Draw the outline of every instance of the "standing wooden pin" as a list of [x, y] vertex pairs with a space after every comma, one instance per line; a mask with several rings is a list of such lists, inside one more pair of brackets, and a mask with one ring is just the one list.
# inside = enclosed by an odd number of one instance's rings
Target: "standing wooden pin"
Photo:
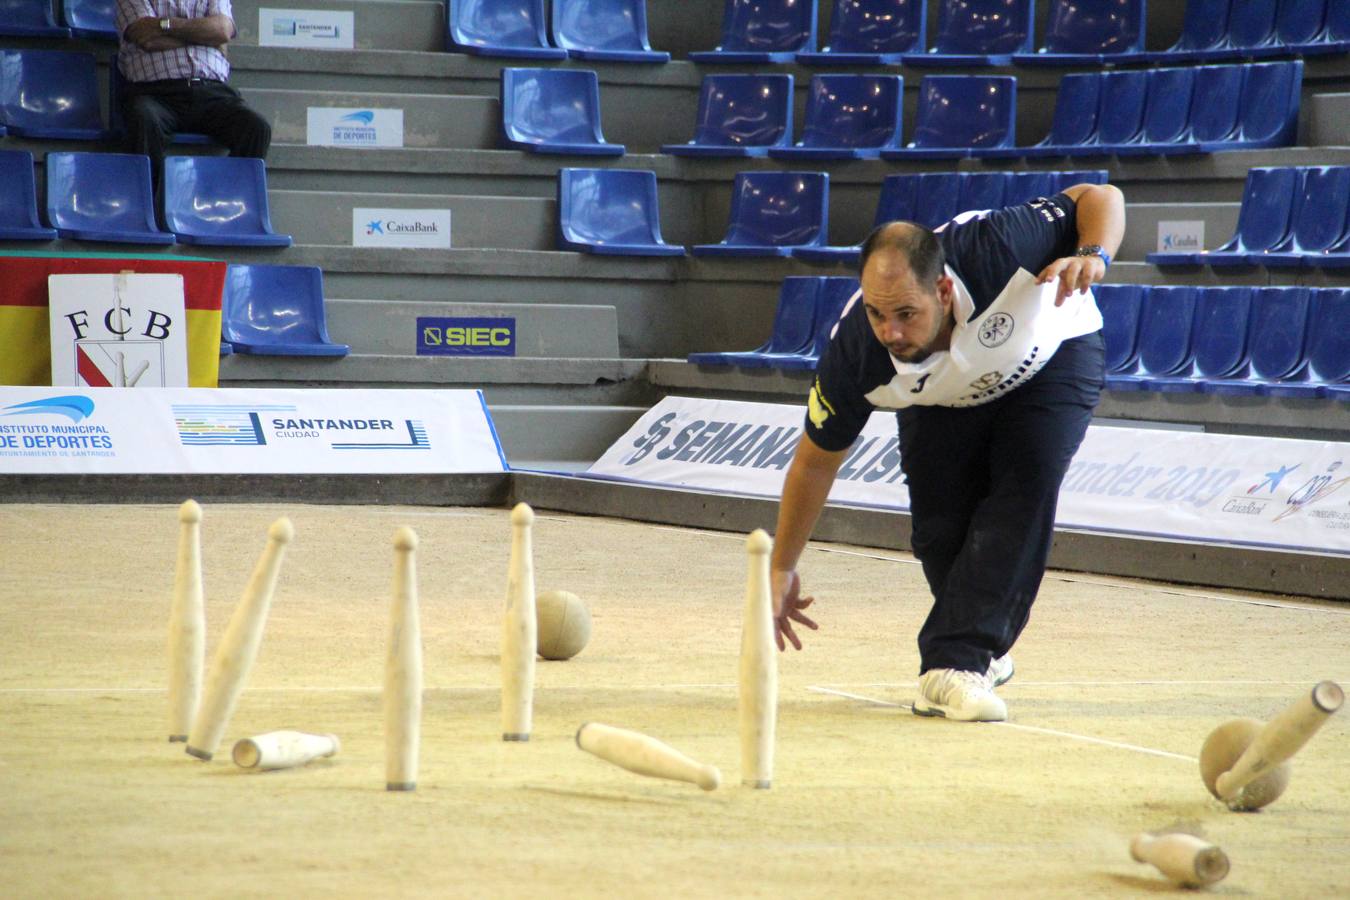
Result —
[[757, 529], [747, 539], [748, 562], [747, 585], [739, 670], [739, 721], [740, 729], [742, 784], [757, 789], [770, 789], [773, 776], [777, 703], [777, 655], [775, 650], [769, 556], [773, 543], [765, 531]]
[[190, 498], [181, 504], [179, 512], [180, 527], [173, 595], [167, 645], [169, 680], [169, 742], [186, 742], [199, 705], [204, 661], [205, 627], [200, 545], [201, 506]]
[[202, 760], [210, 760], [216, 751], [257, 654], [285, 548], [293, 536], [293, 525], [284, 517], [273, 522], [268, 531], [268, 542], [246, 586], [212, 662], [203, 701], [192, 726], [186, 748], [188, 754]]
[[414, 531], [407, 527], [399, 527], [394, 536], [395, 558], [390, 626], [384, 685], [384, 706], [386, 749], [386, 787], [388, 791], [415, 791], [418, 774], [422, 696], [422, 654], [415, 558], [418, 539]]
[[505, 614], [503, 624], [501, 655], [502, 675], [502, 740], [510, 742], [529, 741], [532, 724], [532, 704], [537, 646], [537, 630], [531, 535], [534, 513], [526, 503], [518, 503], [511, 512], [512, 535]]

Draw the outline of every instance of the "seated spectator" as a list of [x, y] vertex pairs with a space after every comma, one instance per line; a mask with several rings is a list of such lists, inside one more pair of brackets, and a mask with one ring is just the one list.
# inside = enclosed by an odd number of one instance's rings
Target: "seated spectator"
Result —
[[236, 35], [230, 0], [117, 0], [115, 25], [120, 36], [118, 66], [127, 83], [123, 101], [127, 151], [149, 156], [157, 189], [161, 182], [165, 147], [177, 131], [205, 133], [230, 150], [232, 156], [264, 158], [271, 143], [271, 124], [246, 105], [237, 90], [227, 84], [230, 67], [223, 48]]

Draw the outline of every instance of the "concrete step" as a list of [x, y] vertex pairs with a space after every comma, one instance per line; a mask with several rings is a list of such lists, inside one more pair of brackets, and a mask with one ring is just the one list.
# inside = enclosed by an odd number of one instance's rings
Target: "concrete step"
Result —
[[294, 90], [248, 88], [242, 92], [250, 105], [272, 124], [274, 143], [307, 145], [308, 109], [314, 107], [402, 110], [404, 146], [410, 148], [443, 148], [492, 149], [497, 146], [500, 121], [500, 105], [497, 99], [487, 97], [389, 93]]
[[550, 199], [474, 196], [268, 190], [273, 224], [277, 231], [291, 234], [297, 243], [352, 246], [353, 242], [353, 209], [373, 209], [450, 210], [451, 246], [459, 248], [503, 248], [529, 250], [550, 250], [554, 248], [556, 227], [556, 202]]
[[489, 409], [508, 461], [511, 467], [577, 470], [598, 459], [647, 409], [642, 406], [579, 405], [529, 405], [489, 403]]
[[1350, 93], [1321, 93], [1313, 96], [1305, 103], [1300, 118], [1300, 142], [1319, 147], [1344, 147], [1350, 144]]
[[350, 344], [354, 353], [405, 356], [417, 356], [419, 318], [429, 317], [510, 319], [513, 324], [516, 357], [616, 358], [619, 352], [616, 309], [612, 306], [547, 304], [467, 303], [447, 300], [439, 303], [329, 299], [325, 306], [330, 333], [335, 341]]
[[1205, 249], [1215, 249], [1234, 235], [1241, 202], [1223, 203], [1203, 203], [1197, 202], [1182, 204], [1173, 202], [1168, 203], [1128, 203], [1127, 208], [1127, 226], [1124, 241], [1116, 257], [1121, 260], [1144, 261], [1146, 254], [1157, 251], [1158, 239], [1158, 226], [1160, 222], [1191, 221], [1204, 221]]
[[[438, 0], [345, 0], [338, 8], [354, 13], [354, 45], [356, 49], [440, 52], [445, 48], [445, 3]], [[233, 14], [238, 32], [234, 45], [259, 45], [260, 9], [281, 9], [333, 11], [335, 5], [327, 0], [284, 0], [283, 4], [271, 0], [237, 0], [233, 5]]]

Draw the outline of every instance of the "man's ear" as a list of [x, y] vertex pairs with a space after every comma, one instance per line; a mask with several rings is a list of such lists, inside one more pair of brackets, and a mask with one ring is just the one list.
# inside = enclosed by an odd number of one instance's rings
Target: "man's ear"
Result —
[[954, 301], [954, 283], [951, 277], [945, 273], [937, 279], [937, 292], [940, 303], [944, 311], [948, 311], [952, 308]]

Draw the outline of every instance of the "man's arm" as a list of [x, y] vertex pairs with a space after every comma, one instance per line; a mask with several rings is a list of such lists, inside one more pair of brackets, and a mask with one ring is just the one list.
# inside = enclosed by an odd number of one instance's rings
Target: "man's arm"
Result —
[[155, 51], [195, 44], [216, 47], [222, 47], [227, 44], [235, 32], [233, 20], [222, 13], [198, 18], [169, 17], [169, 29], [161, 28], [161, 19], [152, 16], [142, 17], [132, 22], [125, 30], [126, 39], [136, 44], [144, 50]]
[[[1099, 244], [1108, 255], [1114, 257], [1123, 239], [1125, 224], [1125, 204], [1122, 192], [1112, 185], [1078, 184], [1061, 192], [1075, 202], [1078, 239], [1078, 246]], [[1074, 291], [1085, 292], [1092, 284], [1102, 281], [1106, 271], [1106, 264], [1100, 257], [1094, 255], [1064, 257], [1054, 261], [1039, 274], [1037, 283], [1046, 283], [1059, 277], [1059, 290], [1055, 305], [1062, 304]]]
[[805, 434], [799, 443], [786, 476], [779, 509], [771, 562], [776, 638], [780, 649], [784, 648], [784, 637], [797, 649], [802, 648], [792, 625], [793, 621], [815, 628], [815, 623], [800, 612], [814, 599], [798, 597], [800, 585], [795, 569], [848, 451], [828, 451], [820, 448]]

